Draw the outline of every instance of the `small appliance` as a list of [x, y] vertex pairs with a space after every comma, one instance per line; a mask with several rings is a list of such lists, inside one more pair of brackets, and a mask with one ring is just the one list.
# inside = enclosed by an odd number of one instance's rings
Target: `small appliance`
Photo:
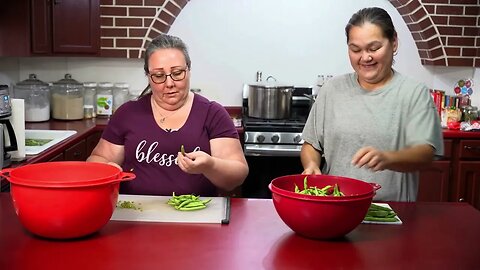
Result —
[[11, 101], [7, 85], [0, 85], [0, 125], [3, 127], [1, 149], [2, 153], [3, 163], [2, 167], [6, 167], [10, 166], [11, 162], [11, 155], [7, 152], [18, 150], [17, 140], [13, 126], [9, 118], [12, 114], [12, 110]]

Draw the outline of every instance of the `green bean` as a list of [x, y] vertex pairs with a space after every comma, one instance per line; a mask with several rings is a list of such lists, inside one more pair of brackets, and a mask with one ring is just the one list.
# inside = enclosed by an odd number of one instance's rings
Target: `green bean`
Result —
[[372, 221], [389, 222], [395, 222], [400, 220], [396, 217], [375, 217], [367, 216], [363, 219], [366, 221]]
[[181, 153], [184, 157], [186, 155], [183, 143], [181, 146], [181, 150], [180, 148], [181, 152]]
[[180, 195], [176, 196], [174, 192], [171, 197], [167, 202], [167, 204], [171, 205], [177, 210], [185, 211], [196, 210], [206, 208], [206, 205], [212, 200], [210, 199], [200, 200], [200, 196], [196, 196], [192, 194], [188, 194]]
[[330, 185], [328, 185], [322, 188], [319, 188], [315, 186], [309, 187], [308, 188], [307, 177], [306, 175], [303, 182], [304, 189], [300, 190], [298, 186], [295, 183], [294, 189], [295, 193], [310, 195], [317, 196], [344, 196], [343, 192], [340, 191], [338, 186], [336, 183], [333, 187]]

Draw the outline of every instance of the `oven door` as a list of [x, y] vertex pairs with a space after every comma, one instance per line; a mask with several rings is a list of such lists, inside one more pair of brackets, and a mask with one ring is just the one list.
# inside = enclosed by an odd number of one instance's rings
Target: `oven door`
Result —
[[261, 145], [254, 144], [250, 145], [245, 145], [244, 149], [247, 162], [249, 166], [249, 174], [244, 182], [242, 186], [242, 197], [251, 198], [271, 198], [271, 193], [268, 187], [269, 184], [274, 178], [286, 175], [297, 174], [302, 173], [303, 169], [300, 158], [300, 153], [301, 145], [289, 145], [288, 147], [277, 145]]

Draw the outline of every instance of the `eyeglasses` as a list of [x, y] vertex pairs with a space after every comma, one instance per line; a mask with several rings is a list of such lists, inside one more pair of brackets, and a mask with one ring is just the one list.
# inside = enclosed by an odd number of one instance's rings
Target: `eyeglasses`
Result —
[[169, 74], [160, 73], [152, 74], [149, 75], [152, 81], [157, 84], [161, 84], [165, 82], [167, 79], [167, 77], [169, 77], [174, 81], [180, 81], [184, 79], [185, 78], [187, 69], [181, 69], [179, 70], [175, 70], [173, 71]]

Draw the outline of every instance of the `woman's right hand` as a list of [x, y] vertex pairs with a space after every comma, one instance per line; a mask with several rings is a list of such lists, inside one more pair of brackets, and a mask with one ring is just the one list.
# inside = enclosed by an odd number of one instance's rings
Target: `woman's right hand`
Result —
[[314, 166], [310, 167], [304, 168], [304, 171], [301, 173], [307, 175], [318, 174], [322, 174], [321, 171], [318, 166]]

